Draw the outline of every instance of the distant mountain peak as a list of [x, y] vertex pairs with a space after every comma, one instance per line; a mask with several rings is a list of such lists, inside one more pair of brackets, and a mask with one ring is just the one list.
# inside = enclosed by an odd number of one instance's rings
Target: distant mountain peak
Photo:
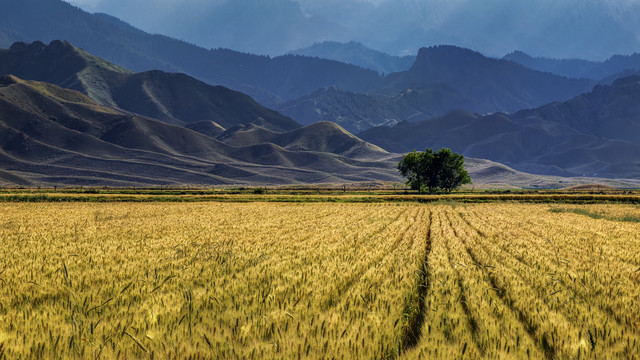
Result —
[[640, 75], [634, 75], [626, 77], [620, 78], [614, 81], [611, 86], [615, 88], [616, 87], [626, 87], [630, 85], [632, 85], [636, 87], [640, 87]]
[[480, 53], [476, 51], [466, 48], [454, 45], [442, 44], [443, 45], [438, 45], [426, 47], [423, 47], [418, 50], [418, 57], [433, 54], [449, 54], [453, 55], [466, 54], [475, 54], [481, 56], [485, 56]]
[[9, 50], [12, 52], [22, 52], [26, 50], [32, 45], [39, 46], [41, 43], [43, 47], [45, 44], [39, 41], [38, 41], [31, 43], [31, 44], [23, 42], [16, 42], [12, 44]]
[[[14, 42], [8, 50], [0, 50], [0, 53], [7, 51], [12, 54], [21, 55], [25, 58], [32, 58], [39, 57], [43, 55], [53, 58], [58, 59], [56, 66], [74, 66], [79, 67], [91, 65], [106, 68], [110, 70], [122, 73], [131, 73], [131, 71], [111, 63], [93, 55], [79, 48], [64, 40], [54, 40], [47, 44], [40, 41], [35, 41], [31, 43], [19, 42]], [[51, 59], [47, 58], [42, 60], [47, 62]]]
[[452, 45], [436, 45], [438, 46], [424, 47], [419, 49], [418, 54], [416, 58], [416, 63], [429, 59], [438, 58], [475, 58], [473, 59], [482, 58], [487, 58], [482, 54], [473, 50]]
[[351, 41], [345, 43], [333, 41], [326, 41], [317, 43], [308, 47], [291, 52], [291, 54], [301, 55], [338, 61], [377, 71], [379, 73], [389, 73], [408, 70], [412, 64], [415, 57], [411, 56], [400, 57], [390, 55], [368, 47], [361, 42]]
[[9, 49], [9, 51], [18, 53], [23, 52], [29, 52], [42, 51], [55, 52], [59, 53], [65, 51], [72, 51], [76, 49], [73, 45], [66, 41], [54, 40], [49, 43], [48, 45], [41, 41], [35, 41], [31, 43], [19, 42], [13, 43]]
[[20, 79], [13, 75], [9, 74], [1, 77], [0, 78], [0, 86], [3, 86], [1, 87], [12, 85], [20, 82]]
[[503, 59], [516, 62], [527, 61], [533, 60], [536, 59], [532, 56], [524, 52], [519, 50], [515, 50], [504, 56]]
[[425, 47], [419, 49], [417, 57], [410, 70], [416, 72], [425, 71], [429, 71], [433, 69], [440, 71], [439, 69], [462, 69], [467, 72], [485, 62], [494, 60], [486, 57], [480, 53], [469, 49], [451, 45], [437, 45], [439, 46]]

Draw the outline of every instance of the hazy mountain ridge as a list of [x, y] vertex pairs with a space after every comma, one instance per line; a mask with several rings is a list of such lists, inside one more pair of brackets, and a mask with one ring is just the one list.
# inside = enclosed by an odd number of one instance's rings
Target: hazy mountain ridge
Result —
[[[550, 96], [528, 99], [521, 99], [528, 91], [517, 91], [514, 96], [495, 93], [496, 89], [485, 90], [494, 83], [494, 79], [479, 78], [477, 72], [487, 71], [481, 67], [476, 71], [467, 71], [455, 81], [475, 81], [480, 90], [459, 89], [458, 84], [444, 83], [424, 78], [419, 80], [430, 84], [417, 86], [411, 79], [402, 80], [402, 73], [396, 73], [383, 79], [374, 71], [330, 60], [289, 55], [273, 58], [241, 53], [226, 49], [207, 50], [176, 40], [161, 36], [147, 34], [111, 17], [102, 14], [91, 15], [58, 0], [25, 0], [24, 6], [6, 6], [0, 18], [8, 18], [7, 22], [0, 21], [0, 29], [10, 28], [28, 33], [24, 37], [34, 37], [39, 40], [53, 40], [53, 36], [59, 35], [71, 40], [76, 45], [134, 71], [157, 69], [166, 71], [187, 73], [209, 83], [221, 84], [248, 94], [267, 106], [274, 108], [287, 101], [295, 100], [326, 87], [333, 86], [359, 93], [379, 92], [395, 96], [408, 89], [413, 90], [416, 104], [428, 116], [438, 116], [455, 109], [467, 109], [475, 112], [514, 111], [526, 107], [538, 106], [546, 102], [567, 99], [585, 90], [588, 86], [578, 91], [553, 83], [549, 93], [563, 95], [559, 97]], [[445, 64], [456, 61], [448, 56]], [[43, 20], [43, 9], [50, 12]], [[392, 83], [400, 78], [401, 87]], [[425, 98], [419, 100], [416, 95], [423, 93]], [[42, 1], [47, 2], [46, 6], [39, 6]], [[24, 11], [30, 7], [37, 11]], [[353, 129], [343, 122], [344, 127]], [[486, 98], [476, 99], [478, 95]]]
[[588, 80], [571, 79], [533, 70], [509, 61], [489, 58], [470, 50], [452, 46], [437, 46], [428, 48], [421, 48], [414, 64], [408, 71], [391, 74], [384, 79], [383, 84], [371, 92], [389, 95], [396, 95], [417, 84], [443, 85], [459, 93], [462, 98], [472, 99], [478, 105], [458, 108], [480, 113], [497, 112], [512, 112], [525, 108], [535, 107], [554, 101], [565, 100], [588, 90], [595, 83]]
[[392, 128], [374, 128], [359, 134], [361, 138], [394, 152], [403, 152], [415, 149], [449, 147], [468, 156], [487, 159], [503, 163], [520, 171], [567, 176], [600, 176], [618, 178], [638, 178], [640, 174], [640, 146], [637, 141], [640, 136], [640, 77], [630, 77], [618, 80], [610, 86], [597, 86], [591, 92], [581, 95], [562, 103], [556, 102], [531, 110], [524, 110], [511, 115], [497, 113], [485, 116], [464, 112], [455, 112], [439, 118], [430, 119], [417, 124], [402, 123]]
[[589, 90], [596, 82], [588, 79], [577, 80], [541, 72], [504, 60], [489, 58], [471, 50], [450, 46], [440, 46], [429, 48], [422, 48], [412, 67], [407, 71], [390, 74], [382, 79], [368, 94], [355, 93], [334, 87], [322, 89], [302, 98], [277, 106], [279, 111], [306, 124], [317, 121], [334, 121], [355, 134], [374, 126], [386, 125], [390, 126], [403, 121], [417, 122], [426, 119], [441, 116], [456, 110], [465, 110], [478, 113], [514, 112], [524, 108], [533, 108], [558, 100], [565, 100]]
[[399, 97], [391, 98], [380, 96], [374, 96], [352, 92], [334, 87], [328, 87], [296, 100], [285, 103], [277, 107], [277, 110], [286, 115], [304, 121], [304, 125], [324, 121], [330, 121], [335, 122], [349, 131], [355, 133], [365, 130], [374, 126], [392, 126], [399, 122], [416, 114], [416, 111], [402, 102]]
[[[209, 131], [206, 136], [185, 128], [171, 125], [98, 104], [79, 92], [63, 89], [48, 83], [21, 80], [13, 76], [0, 78], [0, 179], [3, 183], [30, 185], [111, 185], [115, 186], [201, 184], [245, 184], [338, 183], [378, 180], [397, 181], [396, 167], [398, 156], [364, 142], [333, 123], [324, 122], [285, 132], [274, 132], [255, 124], [239, 125], [227, 130], [210, 121], [195, 122], [188, 125]], [[530, 186], [537, 183], [546, 186], [561, 186], [567, 180], [540, 177], [516, 172], [499, 164], [470, 159], [468, 168], [478, 183], [502, 186]]]
[[597, 80], [603, 80], [608, 83], [626, 72], [640, 70], [640, 54], [636, 53], [629, 55], [615, 55], [604, 61], [591, 61], [580, 59], [559, 59], [539, 57], [534, 57], [520, 51], [516, 51], [506, 55], [503, 59], [515, 62], [527, 67], [537, 70], [574, 78], [587, 78]]
[[[460, 112], [444, 117], [437, 117], [459, 108], [482, 114], [536, 107], [557, 100], [566, 100], [591, 87], [593, 81], [570, 79], [534, 71], [509, 61], [488, 58], [478, 53], [452, 46], [423, 48], [410, 70], [382, 77], [374, 71], [336, 61], [291, 55], [272, 58], [223, 49], [207, 50], [163, 36], [149, 35], [107, 15], [90, 15], [57, 0], [25, 0], [18, 5], [8, 0], [0, 0], [0, 37], [45, 39], [55, 36], [76, 39], [118, 61], [120, 65], [200, 74], [206, 82], [230, 84], [275, 105], [295, 98], [284, 107], [305, 117], [306, 122], [332, 120], [355, 132], [373, 125], [400, 123], [394, 128], [363, 133], [389, 149], [409, 141], [434, 147], [439, 144], [511, 164], [527, 171], [571, 175], [637, 176], [637, 162], [631, 158], [639, 150], [632, 140], [637, 127], [629, 120], [637, 106], [633, 100], [613, 104], [630, 113], [617, 113], [604, 102], [597, 105], [586, 96], [568, 106], [582, 109], [579, 116], [550, 105], [541, 113], [523, 117], [501, 114], [486, 116]], [[393, 161], [378, 161], [385, 153], [327, 123], [299, 130], [296, 122], [257, 104], [247, 96], [219, 87], [212, 87], [189, 76], [152, 70], [135, 74], [63, 42], [18, 44], [12, 50], [0, 51], [0, 57], [32, 52], [31, 60], [0, 63], [10, 73], [29, 78], [29, 69], [38, 69], [32, 77], [81, 91], [97, 102], [88, 104], [83, 100], [60, 102], [60, 91], [47, 85], [31, 85], [31, 92], [15, 92], [30, 106], [22, 109], [16, 100], [4, 104], [2, 116], [17, 114], [28, 126], [3, 128], [4, 161], [15, 166], [8, 175], [49, 183], [71, 181], [139, 183], [169, 182], [208, 183], [268, 183], [360, 181], [370, 175], [377, 179], [398, 179]], [[609, 130], [595, 114], [604, 109], [630, 138], [608, 139], [598, 134]], [[601, 125], [584, 128], [560, 121], [565, 118], [584, 118]], [[133, 113], [138, 113], [184, 127], [161, 124]], [[166, 180], [157, 179], [151, 170], [169, 174]], [[46, 55], [40, 64], [32, 63], [35, 54]], [[51, 140], [40, 138], [40, 130], [54, 135]], [[403, 120], [417, 121], [431, 118], [417, 127]], [[229, 145], [233, 140], [250, 144], [240, 147]], [[16, 90], [20, 80], [4, 87]], [[335, 143], [354, 144], [344, 150]], [[545, 117], [558, 112], [558, 119]], [[84, 115], [67, 115], [82, 110]], [[47, 103], [45, 112], [38, 106]], [[23, 144], [32, 150], [22, 151]]]
[[317, 43], [305, 48], [293, 51], [292, 54], [308, 56], [334, 60], [350, 64], [377, 71], [378, 73], [385, 74], [407, 70], [411, 67], [415, 60], [415, 56], [393, 56], [367, 47], [360, 43], [353, 41], [347, 43], [343, 43], [326, 41], [327, 42]]

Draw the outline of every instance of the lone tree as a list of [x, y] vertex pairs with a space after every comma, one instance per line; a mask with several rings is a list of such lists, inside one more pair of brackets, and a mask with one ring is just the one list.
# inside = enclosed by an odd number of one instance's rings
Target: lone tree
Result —
[[432, 193], [439, 191], [450, 193], [453, 190], [464, 184], [472, 183], [468, 173], [464, 168], [464, 157], [456, 153], [447, 148], [444, 148], [434, 153], [432, 149], [427, 149], [423, 152], [414, 151], [408, 154], [404, 155], [398, 166], [399, 171], [403, 177], [407, 178], [406, 184], [413, 190], [417, 190], [421, 193], [425, 192]]

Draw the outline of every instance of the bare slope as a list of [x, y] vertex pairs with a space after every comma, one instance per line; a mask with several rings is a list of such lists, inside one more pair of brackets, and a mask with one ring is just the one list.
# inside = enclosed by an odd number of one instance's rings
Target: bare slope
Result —
[[347, 182], [377, 180], [397, 180], [393, 162], [386, 161], [358, 160], [326, 152], [288, 150], [274, 144], [251, 144], [247, 146], [232, 146], [185, 128], [168, 124], [97, 104], [81, 93], [40, 82], [22, 80], [13, 76], [5, 76], [0, 79], [0, 163], [3, 170], [2, 179], [19, 183], [103, 185], [198, 184], [281, 184], [327, 182]]
[[299, 129], [281, 133], [274, 132], [253, 124], [248, 126], [238, 126], [217, 135], [216, 139], [230, 145], [243, 146], [271, 143], [292, 151], [307, 151], [332, 153], [358, 159], [381, 159], [393, 156], [379, 147], [366, 142], [351, 134], [335, 123], [329, 122], [318, 122]]
[[187, 75], [157, 71], [134, 73], [92, 55], [66, 42], [54, 41], [47, 45], [41, 42], [35, 42], [30, 44], [16, 43], [8, 50], [0, 50], [0, 74], [13, 74], [21, 78], [48, 82], [64, 87], [80, 91], [102, 105], [116, 107], [173, 124], [183, 124], [200, 121], [213, 121], [226, 128], [241, 124], [257, 122], [268, 128], [275, 130], [290, 130], [301, 126], [294, 121], [274, 111], [269, 110], [258, 104], [247, 95], [218, 86], [211, 86]]

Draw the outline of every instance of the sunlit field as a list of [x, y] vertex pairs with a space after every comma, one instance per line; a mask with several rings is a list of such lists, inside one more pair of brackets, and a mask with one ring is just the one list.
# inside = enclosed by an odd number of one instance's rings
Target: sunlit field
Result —
[[[406, 355], [410, 358], [458, 358], [467, 353], [470, 357], [552, 359], [594, 358], [607, 359], [638, 358], [640, 343], [640, 310], [638, 306], [640, 275], [640, 211], [638, 207], [602, 205], [594, 206], [502, 205], [493, 204], [451, 208], [443, 207], [432, 209], [430, 268], [430, 289], [426, 301], [428, 310], [420, 343]], [[585, 212], [603, 212], [611, 215], [614, 220], [598, 219], [575, 213], [575, 209]]]
[[0, 203], [0, 359], [29, 358], [123, 359], [294, 358], [518, 359], [639, 358], [640, 343], [640, 208], [634, 205], [434, 204], [393, 203], [375, 204], [329, 203], [71, 203]]

